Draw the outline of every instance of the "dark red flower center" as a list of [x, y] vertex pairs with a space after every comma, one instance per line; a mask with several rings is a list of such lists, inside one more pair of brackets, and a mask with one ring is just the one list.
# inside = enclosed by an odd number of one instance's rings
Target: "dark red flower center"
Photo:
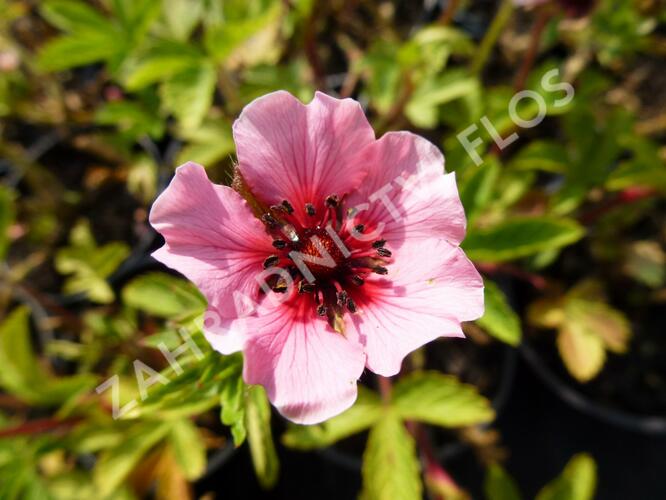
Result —
[[383, 275], [388, 273], [387, 265], [391, 263], [391, 251], [386, 248], [386, 241], [376, 234], [376, 228], [367, 226], [358, 220], [358, 215], [352, 210], [346, 210], [344, 200], [333, 194], [327, 197], [318, 211], [313, 203], [307, 203], [298, 214], [291, 203], [285, 200], [281, 204], [272, 206], [261, 218], [273, 238], [273, 245], [276, 251], [265, 259], [264, 268], [274, 271], [266, 282], [274, 292], [283, 293], [288, 291], [289, 280], [297, 289], [299, 294], [309, 294], [318, 315], [327, 317], [333, 328], [340, 328], [342, 315], [346, 312], [354, 313], [357, 309], [355, 299], [363, 295], [362, 290], [367, 276], [373, 273]]

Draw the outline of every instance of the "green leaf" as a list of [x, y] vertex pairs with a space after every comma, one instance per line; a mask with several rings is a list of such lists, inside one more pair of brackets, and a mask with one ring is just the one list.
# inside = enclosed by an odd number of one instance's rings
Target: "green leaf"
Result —
[[537, 496], [535, 500], [592, 500], [596, 487], [596, 465], [592, 457], [587, 454], [578, 454], [572, 458], [566, 466], [562, 474], [542, 489]]
[[146, 454], [151, 449], [169, 433], [170, 427], [169, 423], [154, 421], [149, 421], [136, 426], [118, 446], [102, 453], [94, 469], [94, 480], [98, 495], [102, 498], [106, 498], [116, 491], [122, 484], [124, 480]]
[[256, 12], [244, 18], [239, 18], [222, 23], [208, 24], [205, 35], [205, 45], [208, 52], [216, 61], [229, 63], [231, 58], [236, 59], [235, 64], [242, 63], [252, 66], [262, 62], [271, 62], [279, 52], [279, 44], [275, 43], [275, 39], [282, 10], [281, 2], [271, 2], [265, 12]]
[[467, 175], [459, 182], [460, 197], [464, 207], [469, 226], [472, 226], [473, 222], [488, 204], [491, 200], [492, 194], [499, 176], [500, 170], [499, 162], [493, 157], [488, 157], [482, 165], [471, 167], [465, 171]]
[[181, 127], [185, 129], [196, 129], [201, 123], [212, 104], [216, 81], [216, 71], [213, 65], [209, 63], [205, 63], [189, 68], [183, 72], [177, 74], [167, 80], [161, 85], [160, 90], [163, 106], [177, 118]]
[[177, 158], [177, 163], [180, 164], [191, 161], [210, 167], [225, 157], [234, 152], [235, 148], [231, 132], [231, 126], [223, 120], [218, 120], [210, 119], [203, 122], [200, 127], [195, 130], [185, 130], [181, 131], [181, 137], [190, 143], [182, 149]]
[[180, 41], [186, 41], [200, 20], [204, 10], [204, 4], [199, 0], [163, 0], [163, 14], [170, 32], [173, 37]]
[[59, 273], [73, 275], [65, 281], [64, 289], [66, 293], [86, 293], [91, 300], [102, 303], [108, 303], [114, 301], [114, 293], [106, 280], [126, 258], [130, 252], [129, 247], [123, 242], [112, 242], [100, 247], [97, 246], [90, 231], [89, 224], [85, 221], [80, 221], [72, 230], [70, 237], [71, 246], [59, 249], [55, 257], [55, 266]]
[[420, 500], [422, 496], [422, 486], [420, 477], [419, 464], [416, 454], [415, 444], [400, 418], [392, 412], [387, 412], [371, 429], [363, 459], [362, 475], [363, 479], [363, 490], [361, 496], [362, 500]]
[[568, 157], [566, 149], [562, 144], [552, 141], [541, 140], [531, 142], [516, 154], [507, 165], [510, 168], [520, 170], [540, 170], [550, 172], [563, 174], [567, 172], [570, 161]]
[[68, 69], [74, 67], [111, 59], [119, 53], [118, 34], [111, 36], [105, 33], [86, 32], [57, 38], [47, 43], [38, 53], [37, 64], [44, 71], [56, 71]]
[[541, 216], [539, 217], [515, 217], [492, 227], [470, 231], [462, 246], [470, 259], [487, 262], [499, 262], [529, 256], [544, 251], [569, 245], [584, 237], [584, 230], [578, 223], [571, 219]]
[[246, 414], [245, 418], [251, 455], [256, 475], [262, 487], [269, 488], [275, 485], [279, 474], [279, 464], [271, 430], [271, 414], [270, 405], [262, 386], [250, 386], [246, 394]]
[[478, 80], [461, 71], [449, 71], [440, 76], [425, 79], [414, 91], [405, 108], [405, 115], [415, 126], [426, 128], [433, 128], [438, 124], [439, 106], [457, 99], [470, 95], [478, 90]]
[[88, 5], [84, 2], [75, 0], [50, 0], [42, 4], [39, 11], [43, 17], [52, 24], [64, 31], [72, 33], [77, 32], [114, 32], [114, 27], [109, 20], [96, 10]]
[[31, 404], [49, 406], [58, 404], [81, 393], [94, 385], [95, 381], [94, 377], [87, 375], [80, 375], [56, 378], [46, 371], [35, 355], [30, 341], [29, 310], [23, 306], [13, 310], [6, 320], [0, 326], [0, 377], [0, 384], [4, 389]]
[[484, 483], [484, 491], [487, 500], [521, 500], [522, 497], [516, 483], [500, 465], [493, 463], [488, 468]]
[[415, 372], [402, 379], [394, 386], [392, 407], [399, 416], [406, 420], [414, 420], [446, 427], [457, 427], [478, 424], [492, 421], [495, 415], [489, 401], [478, 393], [475, 387], [459, 382], [457, 378], [434, 371]]
[[475, 322], [490, 334], [501, 341], [516, 347], [520, 342], [522, 333], [521, 330], [520, 319], [508, 303], [504, 294], [495, 283], [489, 280], [484, 280], [484, 291], [485, 311], [483, 316]]
[[194, 46], [174, 41], [161, 40], [135, 59], [127, 62], [122, 71], [122, 77], [128, 90], [135, 91], [155, 83], [166, 80], [186, 70], [200, 65], [204, 58], [203, 54]]
[[157, 114], [155, 110], [145, 108], [141, 103], [125, 100], [122, 101], [109, 102], [102, 105], [96, 113], [95, 118], [96, 123], [103, 125], [114, 125], [121, 131], [128, 134], [131, 138], [136, 140], [143, 135], [146, 134], [154, 138], [162, 138], [165, 127], [164, 119]]
[[14, 223], [15, 215], [15, 205], [13, 192], [8, 188], [4, 186], [0, 186], [0, 261], [5, 258], [10, 242], [8, 232], [10, 226]]
[[244, 382], [241, 375], [242, 366], [239, 365], [233, 374], [224, 380], [220, 390], [221, 420], [224, 425], [230, 426], [233, 439], [236, 447], [240, 446], [244, 441], [247, 435], [247, 431], [245, 419], [246, 413], [246, 399], [247, 387]]
[[154, 315], [168, 318], [192, 316], [204, 312], [206, 305], [206, 301], [194, 285], [187, 281], [164, 273], [152, 272], [137, 277], [124, 286], [122, 293], [122, 298], [124, 303], [129, 306]]
[[359, 385], [359, 392], [356, 402], [351, 408], [339, 415], [334, 417], [319, 425], [291, 425], [282, 437], [283, 443], [287, 446], [298, 449], [305, 450], [327, 447], [340, 440], [360, 432], [372, 426], [383, 414], [384, 408], [377, 394]]
[[189, 420], [185, 419], [172, 421], [170, 432], [170, 441], [176, 461], [180, 466], [185, 476], [189, 480], [194, 480], [200, 477], [205, 470], [206, 464], [206, 451], [204, 442], [196, 425]]

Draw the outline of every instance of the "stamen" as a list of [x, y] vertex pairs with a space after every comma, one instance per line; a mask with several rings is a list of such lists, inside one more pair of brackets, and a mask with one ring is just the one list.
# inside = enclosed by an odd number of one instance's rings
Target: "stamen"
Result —
[[388, 270], [385, 267], [381, 266], [375, 266], [372, 268], [374, 272], [381, 275], [385, 275], [388, 274]]
[[276, 255], [271, 255], [264, 260], [263, 264], [263, 268], [266, 269], [271, 267], [275, 265], [279, 262], [279, 257]]
[[381, 239], [372, 243], [372, 247], [376, 249], [379, 248], [383, 247], [386, 243], [386, 240], [382, 239]]
[[337, 207], [339, 203], [339, 198], [337, 195], [333, 194], [326, 197], [325, 202], [326, 206], [333, 208]]
[[319, 316], [325, 316], [327, 312], [327, 308], [325, 305], [321, 304], [317, 307], [316, 311]]
[[298, 292], [301, 293], [309, 293], [313, 292], [316, 288], [314, 284], [309, 283], [304, 280], [301, 280], [298, 285]]
[[275, 285], [273, 286], [272, 290], [277, 293], [284, 293], [287, 291], [288, 287], [287, 281], [282, 278], [279, 278], [279, 279]]
[[354, 227], [354, 231], [355, 231], [358, 233], [363, 233], [365, 227], [363, 224], [359, 224]]
[[377, 249], [377, 254], [383, 257], [390, 257], [392, 256], [392, 252], [385, 248], [381, 247]]
[[287, 200], [283, 200], [281, 204], [282, 207], [286, 213], [291, 214], [294, 212], [294, 208], [293, 207]]
[[364, 279], [358, 275], [353, 275], [351, 278], [352, 283], [357, 286], [362, 286], [364, 283]]
[[350, 298], [348, 298], [346, 303], [347, 307], [350, 312], [354, 313], [358, 310], [357, 309], [355, 302]]
[[345, 305], [348, 299], [348, 295], [346, 291], [342, 290], [342, 291], [336, 293], [337, 303], [340, 307], [341, 306]]
[[316, 212], [314, 205], [310, 203], [306, 203], [305, 206], [305, 210], [308, 216], [313, 216], [317, 213]]
[[285, 241], [278, 239], [274, 240], [273, 239], [272, 245], [277, 249], [283, 249], [285, 248], [287, 244]]
[[278, 221], [270, 214], [266, 213], [261, 216], [261, 220], [267, 225], [272, 228], [274, 228], [278, 226]]

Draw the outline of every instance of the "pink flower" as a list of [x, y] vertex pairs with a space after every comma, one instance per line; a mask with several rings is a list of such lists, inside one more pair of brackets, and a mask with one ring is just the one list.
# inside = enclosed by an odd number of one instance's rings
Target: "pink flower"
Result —
[[463, 337], [460, 322], [478, 318], [483, 312], [483, 285], [479, 274], [458, 246], [465, 234], [465, 218], [453, 174], [444, 175], [442, 153], [429, 141], [408, 132], [390, 132], [377, 140], [359, 104], [351, 99], [339, 100], [318, 92], [307, 106], [283, 90], [256, 99], [244, 109], [233, 127], [244, 197], [230, 187], [212, 184], [201, 166], [190, 162], [178, 168], [170, 185], [155, 202], [150, 215], [151, 223], [167, 242], [152, 255], [194, 282], [209, 301], [204, 328], [207, 339], [221, 354], [244, 351], [244, 378], [247, 383], [264, 385], [271, 401], [286, 418], [299, 423], [318, 423], [343, 411], [355, 402], [357, 381], [365, 367], [383, 377], [398, 374], [405, 355], [439, 336]]

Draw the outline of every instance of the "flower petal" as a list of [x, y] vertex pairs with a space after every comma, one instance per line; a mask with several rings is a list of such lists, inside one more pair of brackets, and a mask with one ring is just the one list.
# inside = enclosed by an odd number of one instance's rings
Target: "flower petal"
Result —
[[244, 318], [248, 336], [245, 346], [244, 380], [249, 384], [260, 384], [265, 387], [270, 400], [283, 416], [297, 423], [310, 424], [321, 422], [344, 411], [354, 403], [357, 393], [356, 383], [364, 368], [365, 358], [362, 346], [331, 329], [326, 320], [317, 316], [312, 298], [300, 297], [288, 305], [261, 308], [257, 315]]
[[266, 204], [276, 204], [286, 199], [297, 209], [298, 216], [303, 217], [304, 203], [313, 203], [316, 208], [320, 208], [324, 198], [331, 194], [342, 195], [356, 188], [366, 174], [365, 163], [360, 161], [359, 152], [374, 141], [374, 133], [365, 116], [359, 103], [350, 99], [339, 100], [318, 92], [310, 104], [304, 105], [286, 91], [278, 91], [259, 98], [246, 106], [232, 127], [236, 145], [240, 172], [253, 193]]
[[460, 248], [441, 240], [430, 239], [419, 241], [411, 241], [405, 244], [394, 254], [395, 260], [389, 267], [388, 277], [368, 279], [362, 288], [354, 297], [360, 312], [352, 317], [351, 328], [364, 346], [367, 357], [366, 366], [375, 373], [386, 376], [392, 376], [399, 372], [403, 358], [412, 351], [440, 336], [463, 337], [460, 322], [476, 319], [483, 314], [483, 280]]
[[436, 238], [446, 239], [454, 244], [459, 244], [465, 236], [466, 221], [463, 207], [458, 193], [454, 174], [444, 175], [444, 157], [436, 146], [425, 139], [408, 132], [389, 132], [365, 150], [363, 155], [370, 166], [368, 176], [357, 191], [349, 197], [349, 207], [358, 207], [369, 204], [359, 217], [366, 226], [383, 225], [382, 238], [399, 247], [405, 240]]
[[154, 258], [181, 273], [196, 284], [211, 305], [223, 316], [234, 316], [243, 314], [247, 308], [247, 301], [234, 300], [237, 292], [256, 299], [258, 295], [259, 285], [255, 278], [262, 270], [262, 262], [273, 250], [270, 239], [264, 227], [254, 216], [244, 200], [233, 190], [225, 186], [215, 185], [209, 181], [203, 167], [192, 162], [178, 168], [170, 184], [154, 203], [150, 215], [150, 224], [165, 237], [166, 244], [152, 254]]

